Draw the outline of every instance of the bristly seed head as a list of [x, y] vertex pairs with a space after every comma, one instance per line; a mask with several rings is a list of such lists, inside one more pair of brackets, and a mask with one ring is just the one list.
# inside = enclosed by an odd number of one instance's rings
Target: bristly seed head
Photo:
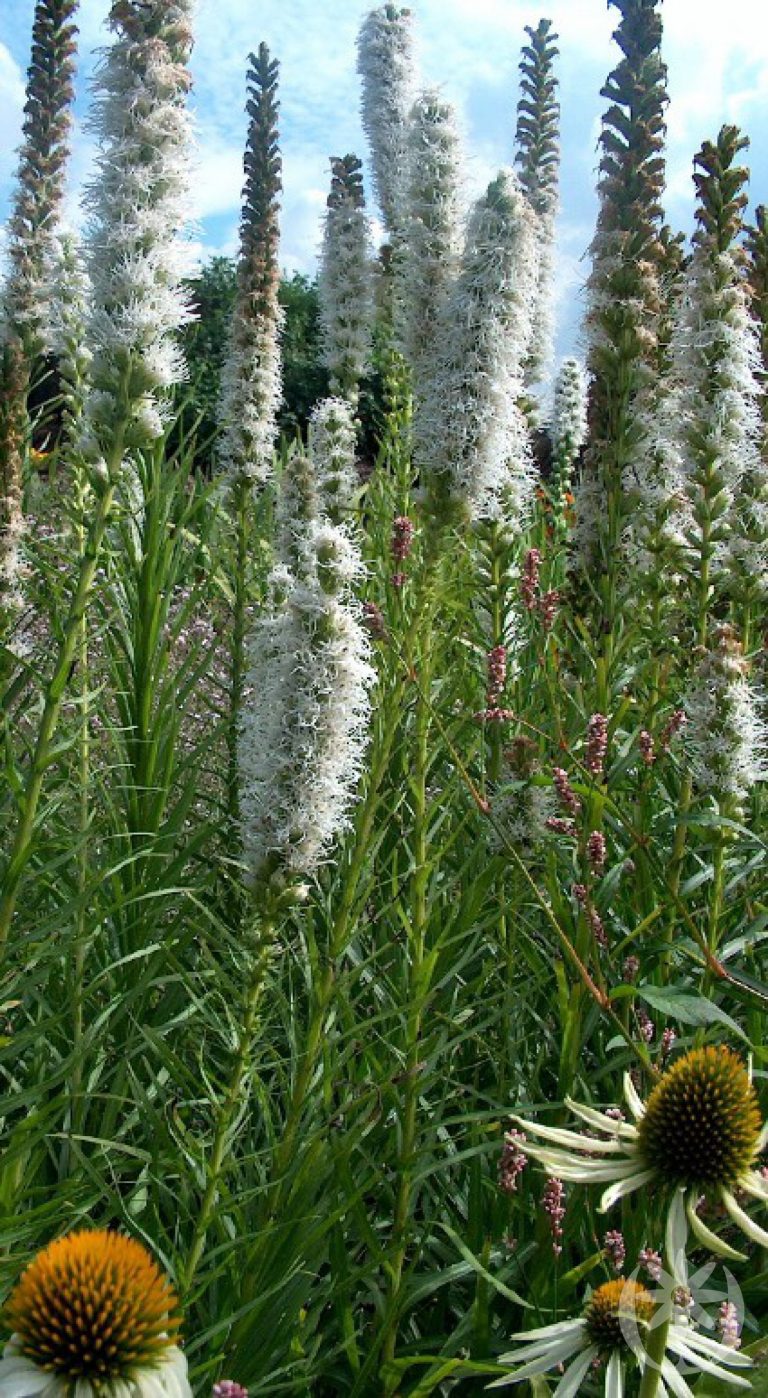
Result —
[[81, 1230], [51, 1243], [39, 1253], [23, 1273], [4, 1308], [4, 1320], [17, 1337], [23, 1354], [42, 1369], [72, 1381], [85, 1380], [97, 1386], [115, 1379], [130, 1380], [139, 1369], [159, 1367], [174, 1342], [180, 1322], [177, 1298], [168, 1280], [145, 1248], [133, 1238], [105, 1230]]
[[753, 1162], [758, 1148], [761, 1120], [756, 1092], [738, 1055], [725, 1046], [712, 1046], [693, 1050], [677, 1061], [665, 1074], [649, 1096], [644, 1116], [637, 1127], [641, 1157], [665, 1180], [673, 1184], [708, 1188], [719, 1187], [732, 1188]]
[[621, 1323], [635, 1327], [649, 1322], [654, 1312], [655, 1306], [651, 1293], [639, 1283], [620, 1277], [602, 1285], [593, 1292], [585, 1309], [584, 1316], [589, 1339], [604, 1354], [626, 1346]]

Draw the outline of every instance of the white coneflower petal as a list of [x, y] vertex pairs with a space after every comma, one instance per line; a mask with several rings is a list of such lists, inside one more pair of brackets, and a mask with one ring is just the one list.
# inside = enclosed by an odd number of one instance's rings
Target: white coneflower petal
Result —
[[589, 1106], [575, 1102], [571, 1097], [565, 1097], [565, 1104], [572, 1113], [590, 1125], [621, 1139], [628, 1140], [637, 1140], [637, 1129], [632, 1125]]
[[692, 1231], [697, 1238], [699, 1242], [717, 1255], [740, 1261], [744, 1260], [744, 1254], [735, 1249], [718, 1237], [703, 1221], [698, 1213], [696, 1208], [697, 1196], [694, 1192], [689, 1192], [686, 1198], [686, 1215]]
[[[579, 1393], [582, 1383], [598, 1354], [597, 1347], [590, 1347], [570, 1365], [554, 1391], [561, 1398], [572, 1398]], [[621, 1373], [621, 1361], [619, 1355], [614, 1355], [609, 1362], [609, 1369], [615, 1360]], [[606, 1398], [609, 1392], [606, 1379]]]
[[589, 1154], [598, 1151], [602, 1154], [609, 1153], [621, 1153], [624, 1148], [619, 1140], [603, 1140], [597, 1141], [564, 1128], [554, 1128], [531, 1122], [519, 1117], [513, 1117], [517, 1124], [521, 1126], [523, 1130], [530, 1130], [535, 1132], [537, 1136], [546, 1141], [550, 1141], [563, 1146], [585, 1152]]
[[[605, 1398], [623, 1398], [624, 1389], [623, 1376], [623, 1370], [620, 1354], [616, 1352], [609, 1358], [605, 1379]], [[572, 1392], [578, 1392], [574, 1388]]]
[[[694, 1344], [691, 1333], [672, 1325], [669, 1330], [667, 1341], [667, 1350], [684, 1360], [700, 1371], [706, 1373], [719, 1380], [740, 1388], [751, 1389], [750, 1381], [730, 1372], [711, 1360], [699, 1346]], [[748, 1356], [743, 1356], [747, 1361], [747, 1365], [752, 1364]], [[720, 1351], [724, 1350], [724, 1346], [719, 1346]]]
[[768, 1231], [760, 1228], [748, 1214], [740, 1207], [732, 1193], [728, 1190], [723, 1190], [721, 1196], [725, 1207], [730, 1216], [750, 1239], [763, 1247], [768, 1249]]
[[645, 1105], [639, 1096], [631, 1077], [628, 1073], [624, 1075], [623, 1084], [625, 1099], [629, 1108], [636, 1120], [640, 1120], [645, 1114]]
[[636, 1166], [634, 1171], [626, 1178], [619, 1181], [603, 1192], [597, 1212], [604, 1213], [614, 1206], [616, 1202], [648, 1184], [655, 1178], [654, 1170], [638, 1171]]

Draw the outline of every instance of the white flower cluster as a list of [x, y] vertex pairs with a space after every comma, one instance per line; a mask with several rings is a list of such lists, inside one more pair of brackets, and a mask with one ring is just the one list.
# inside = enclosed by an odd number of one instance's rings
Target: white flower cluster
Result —
[[465, 504], [473, 518], [502, 516], [512, 523], [523, 518], [533, 490], [533, 471], [526, 423], [519, 404], [523, 391], [524, 362], [529, 344], [537, 281], [536, 220], [512, 172], [503, 169], [476, 204], [469, 222], [459, 273], [438, 315], [434, 366], [425, 400], [416, 407], [414, 434], [419, 464], [431, 476], [447, 481], [451, 495]]
[[92, 353], [87, 343], [85, 330], [90, 300], [90, 286], [80, 248], [74, 235], [65, 230], [54, 244], [49, 270], [47, 294], [50, 306], [49, 338], [51, 351], [57, 357], [57, 369], [62, 387], [63, 403], [70, 433], [80, 419], [89, 382]]
[[291, 571], [294, 578], [303, 577], [306, 569], [306, 543], [310, 530], [318, 515], [319, 503], [314, 463], [308, 455], [296, 449], [291, 449], [283, 462], [276, 505], [276, 545], [278, 557]]
[[753, 786], [768, 778], [768, 732], [759, 712], [758, 697], [748, 678], [746, 662], [732, 628], [723, 625], [716, 634], [714, 648], [704, 654], [699, 664], [684, 707], [687, 716], [686, 743], [690, 755], [695, 782], [702, 793], [710, 795], [734, 814], [738, 815]]
[[460, 176], [461, 152], [453, 110], [434, 89], [422, 94], [413, 106], [407, 151], [409, 175], [407, 198], [406, 231], [402, 256], [401, 304], [397, 322], [401, 334], [403, 351], [411, 366], [414, 395], [421, 400], [434, 365], [438, 314], [458, 270], [461, 242]]
[[151, 5], [131, 0], [113, 7], [109, 24], [118, 34], [98, 70], [92, 125], [99, 142], [95, 176], [89, 187], [88, 270], [93, 292], [88, 336], [94, 348], [91, 391], [86, 404], [81, 449], [96, 464], [108, 455], [115, 428], [126, 421], [125, 447], [143, 446], [163, 433], [163, 404], [158, 395], [184, 377], [184, 361], [173, 335], [190, 316], [180, 285], [184, 264], [178, 232], [186, 216], [188, 171], [190, 163], [190, 120], [184, 103], [191, 82], [185, 65], [191, 48], [191, 0], [154, 0]]
[[[324, 359], [330, 375], [331, 391], [356, 407], [359, 395], [359, 384], [369, 365], [372, 343], [373, 301], [373, 276], [369, 223], [362, 200], [362, 188], [345, 179], [334, 176], [334, 184], [326, 216], [319, 276], [320, 311]], [[337, 170], [344, 162], [333, 162]]]
[[[680, 526], [696, 560], [704, 547], [714, 543], [712, 570], [723, 570], [750, 542], [744, 539], [742, 517], [749, 507], [741, 492], [765, 479], [765, 468], [760, 458], [762, 423], [759, 407], [760, 344], [739, 272], [731, 254], [715, 252], [705, 243], [695, 250], [685, 280], [674, 328], [671, 349], [673, 387], [662, 416], [658, 446], [674, 482], [679, 478], [682, 492]], [[749, 568], [750, 558], [740, 560]], [[760, 562], [754, 557], [752, 571]]]
[[362, 770], [371, 706], [369, 692], [375, 676], [369, 663], [370, 643], [349, 588], [362, 569], [357, 549], [342, 529], [317, 520], [308, 530], [305, 548], [306, 572], [299, 581], [285, 567], [278, 569], [271, 582], [272, 604], [258, 621], [251, 639], [248, 690], [241, 723], [240, 750], [242, 831], [246, 858], [253, 879], [265, 878], [279, 870], [292, 877], [312, 874], [341, 830], [349, 824], [348, 812]]
[[220, 461], [230, 476], [258, 484], [264, 484], [271, 476], [278, 414], [282, 398], [282, 384], [280, 336], [284, 315], [275, 297], [266, 314], [237, 314], [233, 322], [231, 348], [222, 370], [220, 417], [223, 427], [220, 449]]
[[355, 464], [356, 430], [350, 407], [342, 398], [330, 397], [320, 401], [313, 410], [309, 424], [309, 451], [314, 470], [321, 511], [334, 524], [340, 524], [351, 511], [359, 483]]
[[388, 234], [395, 238], [400, 231], [405, 203], [405, 182], [407, 166], [408, 125], [415, 94], [415, 77], [411, 12], [388, 3], [370, 12], [362, 24], [358, 38], [358, 68], [362, 81], [362, 119], [364, 132], [369, 142], [374, 189]]
[[588, 383], [583, 363], [574, 358], [567, 358], [562, 361], [554, 382], [552, 419], [550, 431], [553, 451], [552, 484], [551, 496], [558, 507], [562, 508], [565, 495], [571, 485], [574, 469], [579, 453], [587, 438]]

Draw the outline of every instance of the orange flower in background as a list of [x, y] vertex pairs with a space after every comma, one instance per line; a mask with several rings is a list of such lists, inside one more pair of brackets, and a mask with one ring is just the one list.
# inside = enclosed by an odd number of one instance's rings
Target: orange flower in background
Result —
[[0, 1397], [13, 1391], [30, 1398], [58, 1378], [66, 1389], [77, 1386], [78, 1398], [88, 1398], [88, 1393], [157, 1396], [158, 1388], [173, 1398], [190, 1398], [185, 1360], [175, 1341], [181, 1320], [173, 1286], [147, 1250], [135, 1239], [107, 1230], [82, 1230], [53, 1241], [38, 1254], [23, 1273], [6, 1304], [3, 1317], [13, 1333], [0, 1364]]

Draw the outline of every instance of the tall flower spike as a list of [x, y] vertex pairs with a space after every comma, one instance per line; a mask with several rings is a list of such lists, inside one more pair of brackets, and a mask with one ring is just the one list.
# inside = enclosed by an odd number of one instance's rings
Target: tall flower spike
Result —
[[723, 127], [716, 143], [705, 143], [695, 160], [698, 204], [694, 252], [686, 272], [670, 348], [673, 388], [659, 415], [659, 429], [667, 459], [675, 462], [681, 492], [680, 524], [685, 550], [684, 564], [699, 598], [698, 641], [706, 645], [708, 620], [715, 602], [729, 593], [735, 600], [766, 585], [766, 545], [760, 534], [760, 497], [766, 469], [760, 453], [762, 423], [759, 407], [759, 343], [742, 274], [742, 254], [735, 241], [740, 230], [747, 170], [736, 161], [746, 143], [735, 127]]
[[362, 769], [370, 714], [370, 689], [375, 676], [369, 664], [370, 643], [350, 588], [362, 570], [359, 554], [348, 535], [336, 527], [316, 522], [307, 536], [305, 580], [294, 584], [283, 574], [274, 604], [258, 621], [251, 639], [250, 696], [244, 707], [240, 736], [241, 804], [245, 853], [254, 881], [276, 876], [299, 877], [314, 873], [337, 836], [349, 822], [349, 810]]
[[529, 42], [523, 49], [521, 63], [521, 96], [517, 106], [516, 152], [515, 159], [521, 186], [539, 220], [539, 262], [537, 296], [530, 349], [526, 361], [525, 384], [533, 384], [546, 375], [553, 355], [553, 267], [555, 224], [558, 202], [559, 150], [559, 126], [560, 108], [556, 96], [558, 83], [553, 73], [554, 61], [558, 54], [556, 43], [558, 35], [552, 31], [552, 21], [542, 18], [536, 27], [526, 26]]
[[331, 391], [347, 401], [354, 411], [358, 401], [360, 381], [369, 366], [372, 343], [373, 306], [373, 289], [369, 226], [365, 208], [361, 161], [354, 154], [331, 160], [332, 181], [328, 199], [319, 277], [320, 311], [325, 362], [329, 370]]
[[165, 415], [164, 393], [184, 376], [184, 363], [174, 334], [190, 317], [180, 286], [183, 262], [178, 234], [186, 216], [188, 175], [191, 156], [189, 119], [185, 104], [191, 81], [186, 64], [192, 46], [191, 0], [114, 0], [108, 23], [117, 36], [102, 61], [96, 77], [97, 100], [91, 124], [99, 143], [95, 176], [88, 189], [88, 270], [93, 291], [89, 331], [93, 350], [92, 389], [86, 402], [81, 450], [99, 472], [115, 453], [116, 429], [126, 450], [147, 445], [162, 434]]
[[83, 1230], [55, 1240], [34, 1258], [12, 1292], [5, 1306], [5, 1318], [13, 1333], [0, 1362], [0, 1398], [34, 1398], [43, 1393], [77, 1393], [80, 1398], [191, 1398], [186, 1360], [176, 1342], [179, 1320], [177, 1299], [167, 1279], [144, 1247], [132, 1238], [107, 1230]]
[[295, 579], [305, 579], [310, 562], [307, 557], [307, 543], [311, 530], [319, 522], [320, 506], [314, 463], [309, 455], [294, 449], [289, 451], [283, 465], [276, 507], [276, 535], [277, 553], [281, 563], [288, 567]]
[[553, 408], [551, 435], [553, 452], [552, 473], [550, 492], [555, 511], [561, 513], [564, 507], [566, 495], [570, 490], [576, 463], [587, 436], [587, 381], [583, 365], [574, 358], [563, 359], [554, 383]]
[[410, 10], [388, 3], [371, 11], [364, 20], [358, 36], [358, 68], [362, 81], [362, 114], [363, 128], [369, 144], [373, 187], [389, 238], [395, 242], [401, 233], [406, 199], [407, 150], [410, 113], [415, 96], [412, 18]]
[[445, 497], [475, 518], [503, 516], [514, 525], [523, 516], [532, 491], [532, 467], [526, 425], [517, 401], [522, 393], [523, 367], [530, 340], [536, 281], [535, 219], [512, 171], [502, 171], [474, 206], [458, 275], [439, 317], [436, 338], [439, 350], [423, 402], [418, 404], [414, 422], [415, 453], [439, 509]]
[[278, 259], [279, 235], [279, 198], [282, 188], [277, 119], [279, 105], [277, 101], [278, 65], [263, 42], [256, 56], [250, 55], [247, 110], [250, 118], [244, 162], [245, 175], [236, 296], [228, 357], [222, 373], [221, 418], [223, 429], [219, 455], [231, 478], [265, 483], [271, 473], [277, 415], [281, 397], [280, 332], [283, 314], [278, 301], [280, 274]]
[[90, 289], [80, 249], [72, 233], [64, 233], [57, 242], [50, 271], [50, 348], [56, 359], [62, 399], [65, 433], [70, 442], [75, 439], [81, 418], [89, 381], [92, 354], [86, 342], [85, 328], [87, 323]]
[[713, 797], [724, 812], [738, 819], [753, 786], [768, 778], [768, 731], [760, 716], [758, 696], [749, 682], [748, 669], [741, 646], [730, 626], [721, 626], [715, 635], [713, 649], [703, 652], [685, 701], [686, 725], [686, 745], [691, 755], [694, 779], [701, 793]]
[[46, 270], [63, 195], [72, 104], [77, 31], [72, 21], [78, 0], [36, 0], [17, 181], [8, 231], [9, 272], [4, 290], [0, 334], [0, 608], [16, 605], [19, 567], [19, 542], [23, 527], [22, 506], [23, 459], [29, 433], [27, 406], [32, 360], [44, 348], [46, 324]]
[[317, 404], [311, 415], [309, 426], [309, 452], [314, 470], [321, 513], [325, 514], [332, 524], [340, 524], [350, 514], [359, 483], [355, 463], [356, 430], [350, 407], [343, 399], [327, 398]]
[[441, 308], [458, 270], [461, 242], [459, 181], [461, 166], [461, 153], [453, 109], [443, 101], [437, 91], [431, 90], [422, 94], [414, 104], [409, 132], [408, 150], [407, 229], [402, 255], [402, 304], [399, 317], [403, 352], [410, 365], [414, 395], [418, 401], [424, 398], [439, 349], [437, 327]]
[[609, 630], [618, 604], [620, 570], [625, 567], [620, 548], [627, 507], [623, 491], [623, 469], [629, 447], [637, 441], [637, 397], [654, 376], [659, 304], [659, 264], [664, 166], [666, 71], [660, 52], [662, 29], [659, 0], [610, 0], [622, 17], [614, 36], [624, 55], [601, 91], [609, 104], [603, 119], [599, 189], [600, 203], [596, 233], [592, 245], [593, 266], [588, 286], [589, 367], [591, 376], [591, 445], [587, 454], [577, 500], [579, 556], [582, 568], [602, 572], [603, 625]]

